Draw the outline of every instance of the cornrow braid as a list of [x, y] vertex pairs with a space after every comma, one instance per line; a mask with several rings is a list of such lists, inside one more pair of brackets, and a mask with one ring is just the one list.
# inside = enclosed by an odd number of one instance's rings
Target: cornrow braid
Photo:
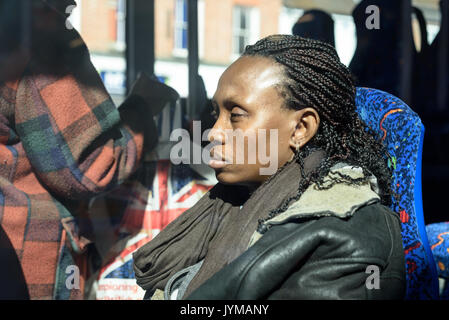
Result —
[[[359, 117], [356, 111], [355, 100], [356, 90], [351, 73], [345, 65], [340, 62], [337, 52], [331, 45], [318, 41], [290, 35], [274, 35], [265, 38], [252, 45], [246, 47], [243, 56], [259, 56], [266, 57], [279, 64], [283, 67], [285, 78], [282, 84], [278, 88], [280, 94], [285, 100], [285, 107], [291, 109], [298, 110], [308, 107], [314, 108], [320, 116], [320, 125], [317, 133], [305, 147], [299, 150], [294, 159], [300, 164], [303, 178], [300, 183], [296, 194], [284, 202], [279, 208], [272, 210], [266, 218], [259, 221], [259, 231], [263, 232], [263, 222], [287, 210], [290, 203], [299, 199], [304, 191], [310, 184], [315, 183], [319, 189], [327, 189], [338, 183], [361, 185], [369, 180], [371, 174], [377, 178], [382, 204], [389, 206], [394, 195], [391, 188], [392, 171], [387, 164], [388, 152], [375, 134]], [[355, 179], [347, 175], [339, 174], [332, 174], [330, 183], [324, 183], [324, 179], [329, 173], [331, 167], [337, 163], [343, 161], [351, 165], [361, 167], [365, 174], [363, 178]], [[305, 175], [303, 159], [316, 149], [321, 149], [325, 151], [326, 156], [316, 169]]]

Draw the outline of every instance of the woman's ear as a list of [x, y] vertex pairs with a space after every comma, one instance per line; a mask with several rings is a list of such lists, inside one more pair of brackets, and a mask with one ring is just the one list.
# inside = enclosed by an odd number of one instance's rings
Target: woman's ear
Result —
[[320, 122], [320, 118], [317, 112], [314, 108], [305, 108], [295, 112], [296, 128], [295, 128], [290, 140], [290, 146], [295, 150], [301, 148], [309, 142], [316, 134], [318, 130]]

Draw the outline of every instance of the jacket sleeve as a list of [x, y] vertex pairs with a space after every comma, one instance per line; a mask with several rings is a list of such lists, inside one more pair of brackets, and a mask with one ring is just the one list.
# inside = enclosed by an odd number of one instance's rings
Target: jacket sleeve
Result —
[[273, 227], [257, 242], [243, 254], [208, 280], [187, 298], [190, 299], [309, 299], [402, 299], [405, 288], [405, 267], [399, 222], [387, 208], [380, 205], [371, 205], [357, 211], [350, 219], [342, 219], [335, 217], [324, 217], [301, 223], [289, 223]]
[[126, 111], [121, 116], [104, 87], [99, 75], [91, 63], [87, 48], [83, 45], [84, 58], [76, 66], [66, 65], [63, 71], [47, 72], [35, 71], [32, 60], [20, 81], [17, 91], [15, 114], [15, 126], [27, 156], [37, 176], [50, 191], [66, 199], [83, 199], [107, 190], [127, 178], [138, 166], [142, 156], [144, 139], [144, 126], [142, 112], [145, 102], [136, 96], [126, 102]]

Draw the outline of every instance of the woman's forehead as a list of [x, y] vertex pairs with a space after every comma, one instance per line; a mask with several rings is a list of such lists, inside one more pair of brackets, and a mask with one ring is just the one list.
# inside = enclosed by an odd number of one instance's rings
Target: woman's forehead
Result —
[[283, 75], [283, 71], [282, 67], [270, 59], [265, 57], [243, 56], [226, 69], [220, 79], [217, 91], [223, 90], [230, 91], [246, 91], [251, 92], [263, 90], [278, 85], [282, 81]]

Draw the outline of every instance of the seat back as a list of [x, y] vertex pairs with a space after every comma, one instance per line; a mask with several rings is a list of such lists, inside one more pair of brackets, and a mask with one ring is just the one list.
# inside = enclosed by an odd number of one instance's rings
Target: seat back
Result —
[[407, 288], [406, 293], [406, 299], [438, 299], [438, 282], [437, 273], [428, 241], [424, 222], [421, 186], [421, 169], [424, 127], [418, 115], [407, 106], [403, 101], [392, 95], [379, 90], [367, 88], [357, 88], [356, 99], [357, 112], [366, 125], [374, 131], [386, 146], [391, 158], [388, 162], [389, 167], [393, 169], [392, 187], [394, 192], [400, 195], [399, 200], [393, 199], [392, 210], [399, 213], [402, 226], [402, 236], [405, 255]]
[[443, 222], [430, 224], [426, 226], [426, 230], [437, 270], [440, 283], [440, 300], [449, 300], [449, 221], [446, 222]]

